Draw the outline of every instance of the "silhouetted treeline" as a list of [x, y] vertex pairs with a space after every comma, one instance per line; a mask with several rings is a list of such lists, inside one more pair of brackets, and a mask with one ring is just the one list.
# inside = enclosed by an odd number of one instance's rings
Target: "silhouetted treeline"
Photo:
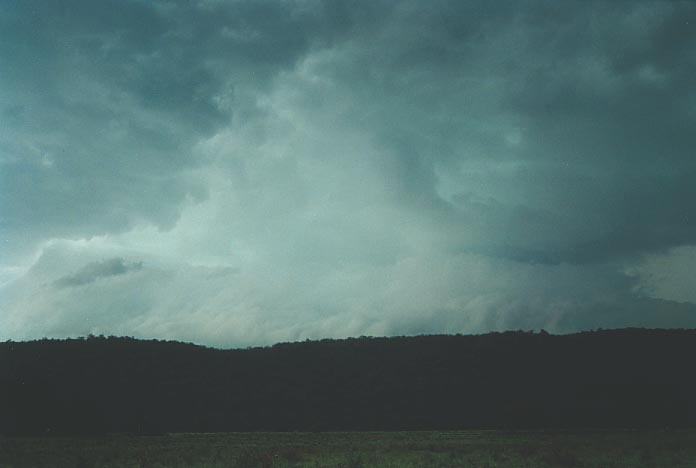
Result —
[[0, 343], [0, 434], [139, 433], [236, 431], [391, 430], [476, 428], [679, 427], [696, 426], [696, 331], [626, 329], [555, 336], [544, 333], [510, 332], [471, 336], [430, 336], [313, 341], [242, 350], [219, 350], [181, 343], [109, 337]]

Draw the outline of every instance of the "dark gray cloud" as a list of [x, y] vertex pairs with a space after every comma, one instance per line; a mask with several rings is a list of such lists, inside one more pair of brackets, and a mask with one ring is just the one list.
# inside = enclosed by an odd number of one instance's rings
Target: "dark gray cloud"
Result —
[[54, 286], [60, 288], [80, 286], [86, 285], [102, 279], [126, 274], [130, 272], [142, 269], [142, 262], [128, 262], [121, 258], [114, 258], [112, 259], [90, 263], [86, 265], [76, 272], [58, 279], [53, 284]]
[[[360, 45], [346, 48], [356, 56], [342, 67], [335, 69], [357, 87], [356, 96], [369, 93], [351, 116], [379, 132], [385, 145], [393, 145], [400, 169], [389, 172], [401, 185], [424, 196], [432, 196], [438, 181], [434, 171], [458, 171], [462, 187], [487, 185], [493, 199], [507, 205], [507, 216], [495, 211], [483, 214], [489, 239], [488, 249], [521, 253], [540, 250], [539, 261], [593, 262], [691, 243], [695, 234], [693, 205], [684, 201], [693, 198], [695, 134], [691, 78], [696, 71], [693, 3], [658, 3], [580, 4], [519, 4], [506, 9], [497, 4], [477, 9], [467, 6], [436, 9], [424, 16], [419, 8], [408, 10], [393, 24], [371, 37], [354, 39]], [[546, 218], [531, 237], [521, 230], [516, 241], [498, 238], [497, 231], [506, 236], [520, 225], [510, 205], [537, 212]], [[540, 231], [547, 239], [544, 248], [534, 245]], [[374, 119], [361, 119], [360, 114], [373, 115]], [[500, 192], [510, 192], [504, 201]]]
[[[38, 316], [54, 315], [33, 333], [126, 330], [221, 343], [247, 343], [342, 334], [462, 331], [541, 326], [564, 331], [610, 324], [691, 324], [692, 300], [676, 273], [689, 270], [696, 238], [696, 157], [696, 98], [692, 83], [696, 70], [696, 7], [693, 2], [509, 2], [296, 0], [292, 1], [66, 1], [7, 1], [0, 6], [0, 287], [6, 292], [0, 324], [18, 333]], [[133, 276], [124, 258], [144, 258], [147, 265]], [[42, 288], [42, 284], [89, 287]], [[86, 300], [83, 289], [99, 295]]]
[[166, 230], [176, 221], [181, 204], [189, 197], [204, 199], [206, 187], [187, 173], [201, 164], [192, 151], [193, 144], [234, 118], [245, 119], [254, 110], [254, 101], [279, 71], [291, 66], [311, 45], [315, 19], [312, 11], [304, 11], [289, 3], [238, 2], [221, 4], [201, 2], [93, 2], [77, 0], [59, 3], [11, 2], [4, 4], [0, 27], [0, 58], [4, 71], [0, 84], [0, 105], [7, 118], [0, 132], [2, 203], [3, 210], [2, 235], [18, 245], [56, 236], [74, 237], [125, 231], [142, 222], [152, 222]]

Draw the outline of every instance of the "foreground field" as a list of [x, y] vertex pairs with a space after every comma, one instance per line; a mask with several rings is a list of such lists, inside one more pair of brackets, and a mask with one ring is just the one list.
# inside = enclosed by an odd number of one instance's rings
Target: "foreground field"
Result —
[[696, 467], [696, 431], [554, 433], [537, 432], [460, 431], [445, 432], [292, 433], [175, 434], [163, 436], [116, 436], [93, 438], [0, 438], [0, 466], [4, 468], [17, 467], [349, 467], [601, 467]]

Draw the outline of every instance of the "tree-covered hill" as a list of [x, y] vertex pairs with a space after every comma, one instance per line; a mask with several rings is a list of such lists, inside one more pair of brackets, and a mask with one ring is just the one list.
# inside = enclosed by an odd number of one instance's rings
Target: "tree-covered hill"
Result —
[[676, 427], [696, 426], [696, 375], [692, 367], [696, 352], [696, 330], [625, 329], [562, 335], [526, 332], [510, 332], [471, 336], [429, 336], [309, 341], [242, 350], [220, 350], [183, 343], [113, 337], [0, 343], [0, 434], [139, 433], [237, 431], [388, 430], [481, 428]]

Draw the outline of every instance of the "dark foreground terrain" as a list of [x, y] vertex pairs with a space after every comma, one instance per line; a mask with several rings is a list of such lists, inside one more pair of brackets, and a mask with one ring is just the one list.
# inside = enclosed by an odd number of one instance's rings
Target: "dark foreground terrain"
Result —
[[656, 330], [630, 329], [561, 335], [526, 332], [511, 332], [472, 336], [430, 336], [312, 341], [241, 350], [218, 350], [185, 343], [97, 337], [0, 344], [0, 434], [7, 436], [107, 435], [117, 433], [158, 436], [166, 433], [276, 431], [390, 431], [486, 429], [659, 429], [696, 428], [696, 374], [693, 360], [696, 355], [696, 330]]
[[0, 466], [5, 468], [34, 467], [241, 467], [394, 467], [547, 467], [552, 468], [611, 467], [696, 467], [696, 431], [604, 432], [564, 433], [530, 432], [460, 431], [455, 432], [399, 432], [329, 433], [263, 433], [185, 434], [158, 436], [113, 436], [94, 438], [14, 438], [0, 439]]

